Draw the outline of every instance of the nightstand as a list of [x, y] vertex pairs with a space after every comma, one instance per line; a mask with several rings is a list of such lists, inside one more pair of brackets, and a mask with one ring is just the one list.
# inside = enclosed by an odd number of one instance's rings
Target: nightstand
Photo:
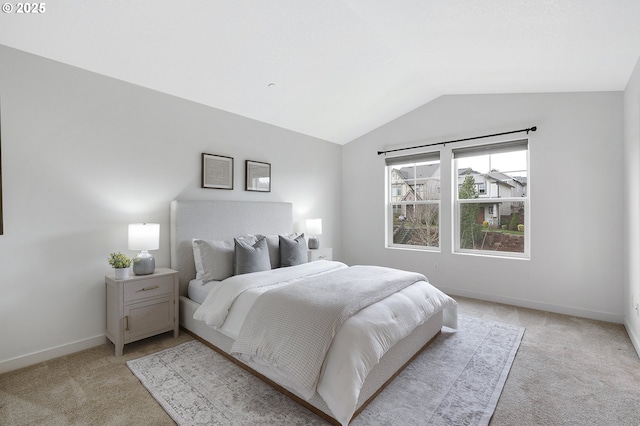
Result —
[[177, 271], [166, 268], [157, 268], [153, 274], [147, 275], [132, 276], [123, 280], [116, 280], [114, 275], [105, 276], [106, 298], [106, 337], [114, 343], [116, 356], [122, 356], [124, 344], [173, 330], [174, 338], [179, 336], [179, 315], [178, 296], [179, 288]]
[[308, 260], [309, 262], [317, 260], [332, 260], [332, 248], [320, 248], [318, 249], [310, 249], [306, 252], [308, 252]]

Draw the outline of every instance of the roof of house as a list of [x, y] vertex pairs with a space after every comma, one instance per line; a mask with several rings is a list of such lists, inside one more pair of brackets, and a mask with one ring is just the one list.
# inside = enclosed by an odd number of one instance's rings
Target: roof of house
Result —
[[431, 178], [439, 178], [440, 164], [428, 164], [426, 165], [420, 165], [416, 167], [404, 167], [396, 169], [404, 179], [412, 179], [416, 178], [420, 179]]

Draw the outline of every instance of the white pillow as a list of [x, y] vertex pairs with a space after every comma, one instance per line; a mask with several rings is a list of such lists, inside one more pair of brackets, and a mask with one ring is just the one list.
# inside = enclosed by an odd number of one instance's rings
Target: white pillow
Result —
[[[196, 279], [201, 280], [205, 283], [214, 280], [221, 281], [233, 275], [234, 269], [234, 241], [217, 241], [197, 239], [192, 240], [194, 260], [196, 271]], [[252, 244], [256, 242], [256, 237], [253, 235], [238, 237], [239, 240]]]

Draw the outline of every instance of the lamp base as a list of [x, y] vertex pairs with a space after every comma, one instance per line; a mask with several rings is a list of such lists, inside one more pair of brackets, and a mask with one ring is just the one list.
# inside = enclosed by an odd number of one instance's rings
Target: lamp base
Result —
[[310, 237], [308, 240], [308, 248], [311, 249], [318, 249], [319, 247], [319, 238], [315, 237]]
[[133, 271], [135, 275], [145, 275], [152, 274], [155, 270], [155, 260], [153, 256], [146, 251], [141, 251], [137, 256], [133, 258]]

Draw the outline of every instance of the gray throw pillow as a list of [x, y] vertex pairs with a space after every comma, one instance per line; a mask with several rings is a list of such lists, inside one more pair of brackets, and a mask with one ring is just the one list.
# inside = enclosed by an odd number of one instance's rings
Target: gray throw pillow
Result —
[[303, 233], [294, 239], [291, 239], [281, 235], [279, 236], [280, 248], [280, 257], [281, 267], [286, 267], [300, 264], [307, 263], [308, 259], [306, 241]]
[[262, 238], [264, 237], [267, 241], [267, 243], [271, 265], [271, 269], [275, 269], [280, 267], [279, 239], [279, 235], [272, 235], [264, 236], [257, 233], [257, 238]]
[[251, 245], [241, 240], [234, 239], [235, 249], [235, 275], [271, 270], [271, 266], [266, 238], [260, 238], [255, 244]]
[[[280, 252], [280, 248], [279, 235], [269, 235], [265, 236], [261, 234], [256, 234], [256, 238], [266, 238], [268, 247], [271, 264], [271, 269], [276, 269], [281, 267]], [[290, 239], [293, 239], [299, 236], [298, 232], [284, 236]]]

